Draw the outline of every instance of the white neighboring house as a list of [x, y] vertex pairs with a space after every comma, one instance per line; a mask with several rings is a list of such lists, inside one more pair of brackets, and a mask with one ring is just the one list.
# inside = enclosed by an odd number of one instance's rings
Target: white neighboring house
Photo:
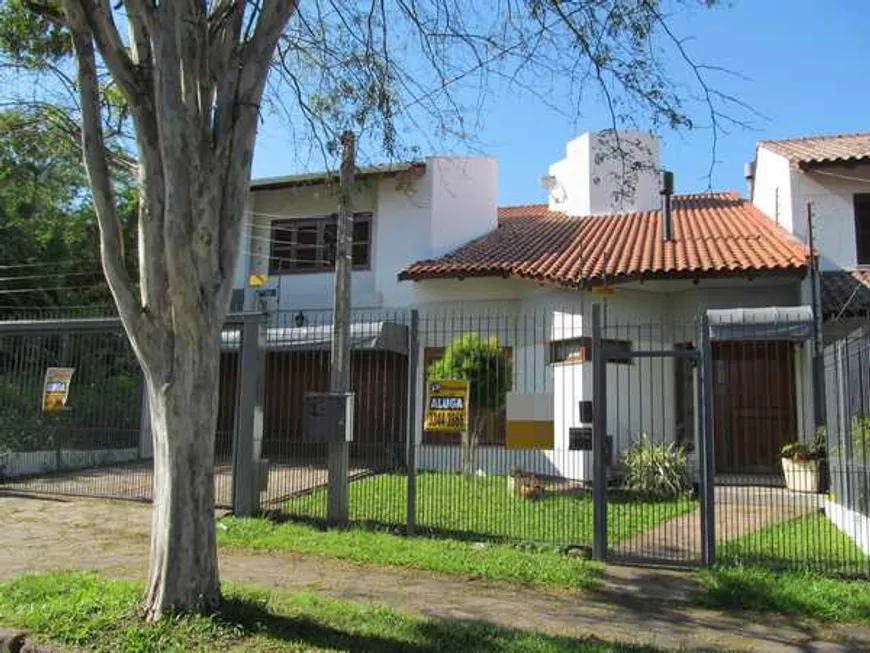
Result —
[[826, 321], [826, 334], [829, 339], [848, 330], [856, 318], [870, 316], [870, 133], [862, 133], [763, 141], [758, 143], [751, 181], [752, 202], [764, 213], [804, 243], [808, 243], [808, 204], [812, 207], [813, 245], [819, 256], [823, 311]]
[[[827, 342], [836, 342], [828, 351], [826, 370], [837, 392], [828, 393], [828, 436], [830, 455], [832, 493], [824, 508], [828, 517], [870, 555], [870, 515], [868, 511], [868, 452], [864, 449], [868, 435], [853, 418], [867, 418], [870, 413], [870, 380], [867, 376], [870, 363], [867, 347], [870, 330], [870, 133], [808, 137], [760, 142], [757, 148], [751, 197], [755, 205], [804, 242], [809, 242], [808, 212], [812, 214], [813, 246], [818, 254], [822, 312], [825, 320], [824, 333]], [[811, 289], [805, 284], [803, 295], [808, 296]]]
[[[591, 400], [591, 367], [588, 363], [591, 304], [604, 304], [608, 325], [655, 324], [660, 327], [613, 338], [613, 345], [640, 350], [698, 346], [696, 331], [662, 328], [667, 323], [686, 324], [708, 309], [757, 309], [806, 305], [808, 251], [799, 237], [758, 208], [767, 177], [762, 164], [756, 166], [756, 205], [733, 192], [672, 196], [671, 210], [663, 212], [657, 139], [647, 134], [620, 132], [619, 141], [632, 160], [613, 157], [614, 132], [588, 133], [568, 143], [565, 158], [553, 164], [543, 181], [550, 194], [546, 203], [497, 208], [497, 162], [486, 157], [433, 157], [417, 163], [361, 170], [353, 208], [359, 215], [354, 239], [353, 306], [375, 312], [416, 308], [421, 314], [419, 390], [427, 366], [454, 337], [470, 330], [496, 337], [512, 359], [512, 385], [504, 415], [489, 426], [483, 453], [489, 471], [506, 471], [519, 461], [530, 470], [587, 480], [592, 476], [582, 403]], [[331, 263], [335, 201], [324, 174], [253, 181], [249, 212], [251, 222], [239, 267], [236, 307], [254, 308], [258, 303], [305, 322], [306, 316], [332, 305]], [[809, 342], [772, 336], [751, 355], [780, 362], [768, 372], [739, 381], [736, 372], [748, 354], [721, 342], [715, 349], [720, 388], [743, 397], [746, 411], [766, 397], [755, 422], [745, 417], [739, 432], [753, 434], [753, 447], [736, 446], [728, 420], [714, 425], [719, 472], [771, 471], [778, 463], [779, 446], [813, 431]], [[608, 370], [608, 434], [613, 437], [616, 456], [641, 432], [691, 445], [698, 431], [694, 403], [697, 373], [672, 359], [651, 359], [640, 365], [614, 363]], [[459, 468], [458, 439], [417, 431], [420, 466]], [[282, 397], [267, 398], [265, 448], [270, 438], [300, 437], [294, 429], [270, 429], [269, 413], [280, 409]], [[269, 277], [261, 288], [244, 287], [251, 273]], [[769, 426], [771, 407], [780, 414], [776, 429]], [[417, 391], [417, 416], [422, 408], [422, 392]], [[625, 410], [629, 394], [638, 409]], [[772, 400], [770, 387], [784, 389]], [[403, 428], [390, 437], [403, 438]]]

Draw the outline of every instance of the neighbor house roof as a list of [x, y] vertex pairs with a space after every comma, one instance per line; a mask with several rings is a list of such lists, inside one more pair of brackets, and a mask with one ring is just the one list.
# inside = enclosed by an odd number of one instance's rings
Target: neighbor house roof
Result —
[[821, 274], [821, 286], [822, 312], [826, 318], [851, 317], [863, 315], [870, 315], [870, 269], [859, 269], [855, 270], [826, 271]]
[[856, 133], [854, 134], [826, 135], [780, 140], [772, 140], [760, 141], [758, 145], [787, 158], [794, 167], [802, 167], [838, 163], [851, 163], [870, 160], [870, 133]]
[[460, 278], [478, 276], [520, 277], [569, 287], [607, 284], [630, 280], [740, 276], [770, 273], [803, 274], [809, 250], [734, 192], [673, 196], [673, 241], [663, 242], [661, 234], [661, 211], [600, 216], [570, 217], [547, 209], [546, 204], [499, 208], [499, 228], [438, 259], [413, 263], [399, 273], [400, 279]]
[[[270, 190], [298, 186], [307, 186], [321, 184], [331, 181], [338, 182], [338, 172], [321, 171], [319, 172], [298, 174], [286, 176], [255, 179], [251, 181], [250, 190]], [[411, 173], [422, 174], [426, 168], [426, 163], [418, 161], [378, 165], [358, 168], [355, 173], [356, 180], [364, 178], [397, 176], [402, 174]]]

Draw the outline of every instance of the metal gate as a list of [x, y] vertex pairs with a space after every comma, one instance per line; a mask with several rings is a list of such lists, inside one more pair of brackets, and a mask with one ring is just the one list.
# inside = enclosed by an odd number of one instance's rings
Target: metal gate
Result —
[[681, 565], [708, 564], [713, 560], [714, 525], [713, 512], [714, 489], [712, 439], [710, 339], [705, 317], [690, 323], [661, 323], [605, 324], [601, 305], [594, 305], [592, 317], [593, 397], [593, 485], [594, 525], [593, 556], [599, 559], [643, 561]]

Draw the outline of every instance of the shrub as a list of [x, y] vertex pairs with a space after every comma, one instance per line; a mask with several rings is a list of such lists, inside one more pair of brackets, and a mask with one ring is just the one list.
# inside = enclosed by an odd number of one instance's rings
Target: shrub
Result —
[[672, 442], [652, 442], [645, 433], [638, 442], [626, 451], [622, 458], [622, 464], [626, 489], [643, 493], [656, 499], [669, 499], [688, 494], [691, 489], [691, 481], [686, 453], [682, 446]]
[[784, 445], [781, 451], [781, 457], [792, 460], [796, 462], [805, 462], [815, 460], [822, 460], [826, 458], [827, 454], [827, 448], [826, 443], [827, 435], [824, 427], [817, 427], [814, 438], [811, 443], [799, 442], [794, 442]]
[[837, 446], [833, 447], [832, 454], [851, 462], [863, 464], [870, 462], [870, 416], [853, 415], [850, 421], [850, 428], [841, 436], [841, 441]]

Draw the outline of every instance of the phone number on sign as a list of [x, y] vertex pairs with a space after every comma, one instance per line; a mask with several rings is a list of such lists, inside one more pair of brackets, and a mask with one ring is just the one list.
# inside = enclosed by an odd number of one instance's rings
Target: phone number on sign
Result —
[[442, 428], [455, 430], [459, 430], [465, 427], [465, 421], [464, 414], [460, 413], [444, 413], [432, 412], [428, 415], [427, 422], [427, 428], [431, 429], [436, 428]]

